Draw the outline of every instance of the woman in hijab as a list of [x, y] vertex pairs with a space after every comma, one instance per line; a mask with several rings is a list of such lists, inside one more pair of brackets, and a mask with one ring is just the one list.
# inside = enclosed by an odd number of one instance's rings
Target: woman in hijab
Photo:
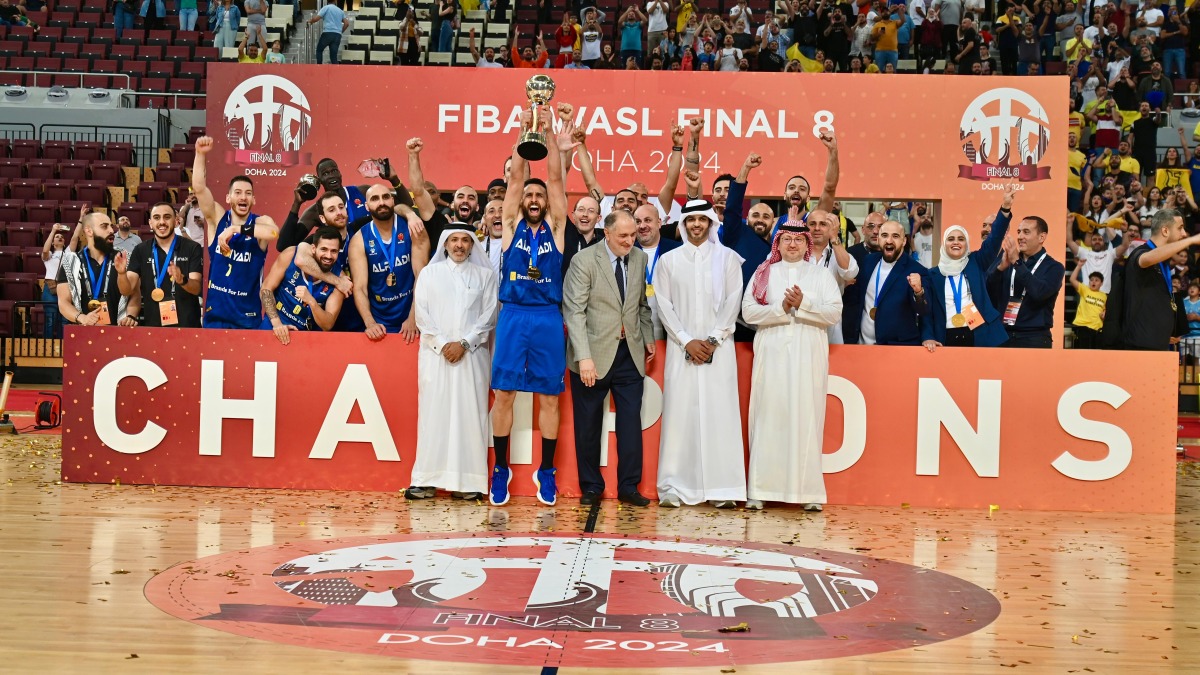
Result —
[[1002, 323], [1002, 314], [993, 304], [986, 289], [985, 275], [999, 253], [1012, 217], [1011, 208], [1015, 192], [1014, 186], [1008, 185], [1001, 206], [993, 221], [991, 232], [978, 250], [969, 253], [970, 239], [965, 229], [957, 225], [952, 226], [943, 233], [939, 263], [930, 270], [929, 312], [922, 320], [923, 345], [931, 352], [942, 346], [964, 346], [997, 347], [1007, 342], [1007, 334]]

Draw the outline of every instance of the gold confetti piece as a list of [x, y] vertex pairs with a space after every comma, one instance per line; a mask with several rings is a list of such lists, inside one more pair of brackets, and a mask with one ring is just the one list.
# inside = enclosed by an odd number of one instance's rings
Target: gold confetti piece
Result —
[[122, 569], [120, 569], [112, 572], [111, 574], [115, 575], [119, 575], [130, 574], [130, 571]]
[[1078, 644], [1079, 642], [1079, 636], [1077, 635], [1072, 635], [1071, 639], [1073, 643]]
[[908, 509], [910, 508], [910, 504], [906, 502], [902, 502], [904, 503], [901, 503], [901, 508], [904, 509]]
[[745, 622], [743, 622], [734, 626], [728, 626], [717, 629], [719, 633], [733, 633], [750, 632], [750, 626]]
[[128, 657], [124, 657], [127, 659], [125, 660], [135, 659], [139, 658], [138, 654], [134, 653], [131, 653]]
[[989, 512], [991, 512], [998, 511], [1001, 507], [997, 504], [990, 504], [989, 507]]
[[736, 669], [731, 668], [729, 669], [721, 669], [720, 673], [735, 673]]

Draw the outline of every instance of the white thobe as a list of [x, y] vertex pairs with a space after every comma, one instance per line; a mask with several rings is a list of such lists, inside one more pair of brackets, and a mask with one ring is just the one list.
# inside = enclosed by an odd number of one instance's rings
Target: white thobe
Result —
[[[804, 262], [793, 263], [779, 262], [771, 265], [766, 305], [760, 305], [748, 287], [742, 302], [742, 313], [746, 321], [756, 326], [749, 418], [750, 462], [748, 495], [752, 499], [793, 503], [825, 503], [826, 497], [822, 468], [822, 444], [829, 370], [829, 344], [826, 329], [840, 319], [842, 310], [841, 293], [832, 275], [817, 265]], [[785, 314], [782, 307], [785, 290], [798, 285], [804, 295], [800, 307]]]
[[[708, 500], [745, 500], [745, 460], [737, 376], [737, 361], [732, 336], [740, 306], [742, 282], [740, 256], [717, 243], [707, 242], [698, 248], [688, 243], [661, 256], [656, 267], [655, 286], [659, 314], [670, 342], [666, 351], [663, 410], [657, 488], [660, 498], [669, 493], [686, 504], [696, 504]], [[698, 365], [686, 360], [683, 346], [694, 339], [704, 341], [711, 336], [719, 342], [711, 363]], [[722, 256], [721, 277], [715, 280], [713, 258], [720, 246]], [[714, 302], [717, 283], [722, 297]]]
[[498, 280], [501, 268], [503, 249], [502, 238], [498, 237], [486, 237], [479, 245], [483, 247], [485, 252], [488, 256]]
[[[425, 267], [417, 280], [414, 299], [415, 321], [421, 333], [418, 361], [418, 413], [416, 454], [410, 484], [464, 492], [485, 492], [488, 485], [488, 402], [491, 362], [488, 340], [496, 320], [498, 283], [496, 275], [480, 265], [445, 260]], [[472, 347], [457, 363], [451, 364], [442, 355], [443, 346], [465, 339]]]
[[[827, 245], [824, 251], [812, 257], [811, 262], [828, 270], [836, 282], [840, 293], [844, 291], [849, 282], [855, 279], [859, 273], [859, 266], [853, 256], [847, 255], [850, 264], [844, 269], [840, 267], [832, 246]], [[827, 329], [830, 344], [844, 344], [842, 324], [840, 317], [838, 321]]]

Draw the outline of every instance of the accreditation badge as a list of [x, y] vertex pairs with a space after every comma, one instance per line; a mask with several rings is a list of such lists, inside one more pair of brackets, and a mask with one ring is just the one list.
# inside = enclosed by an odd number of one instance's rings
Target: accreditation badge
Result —
[[964, 316], [966, 326], [973, 330], [978, 328], [986, 323], [984, 319], [974, 303], [969, 303], [963, 307], [962, 315]]
[[179, 323], [176, 304], [175, 300], [167, 300], [158, 303], [160, 316], [160, 324], [163, 326], [173, 326]]
[[1008, 326], [1014, 326], [1018, 315], [1021, 304], [1021, 301], [1017, 300], [1018, 301], [1010, 301], [1007, 306], [1003, 315], [1003, 323]]

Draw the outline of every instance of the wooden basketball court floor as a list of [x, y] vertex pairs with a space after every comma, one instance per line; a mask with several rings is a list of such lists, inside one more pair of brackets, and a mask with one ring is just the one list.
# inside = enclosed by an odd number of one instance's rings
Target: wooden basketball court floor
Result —
[[[410, 504], [397, 494], [59, 484], [59, 439], [50, 435], [0, 438], [0, 673], [46, 673], [540, 673], [541, 667], [395, 658], [245, 637], [170, 616], [147, 600], [147, 583], [172, 566], [213, 555], [301, 541], [402, 533], [525, 532], [564, 534], [583, 531], [588, 511], [565, 499], [552, 510], [522, 498], [502, 509], [447, 500]], [[821, 515], [780, 508], [754, 513], [696, 507], [676, 510], [634, 509], [606, 501], [595, 526], [597, 534], [696, 538], [792, 545], [878, 558], [952, 575], [988, 590], [1000, 603], [996, 621], [961, 637], [911, 648], [836, 658], [762, 664], [725, 663], [670, 669], [637, 666], [620, 672], [855, 673], [1101, 673], [1200, 672], [1200, 467], [1194, 463], [1179, 464], [1177, 514], [1170, 516], [1054, 512], [981, 511], [829, 506]], [[590, 669], [562, 666], [561, 673], [612, 671], [601, 651]], [[916, 587], [908, 601], [922, 602]]]

